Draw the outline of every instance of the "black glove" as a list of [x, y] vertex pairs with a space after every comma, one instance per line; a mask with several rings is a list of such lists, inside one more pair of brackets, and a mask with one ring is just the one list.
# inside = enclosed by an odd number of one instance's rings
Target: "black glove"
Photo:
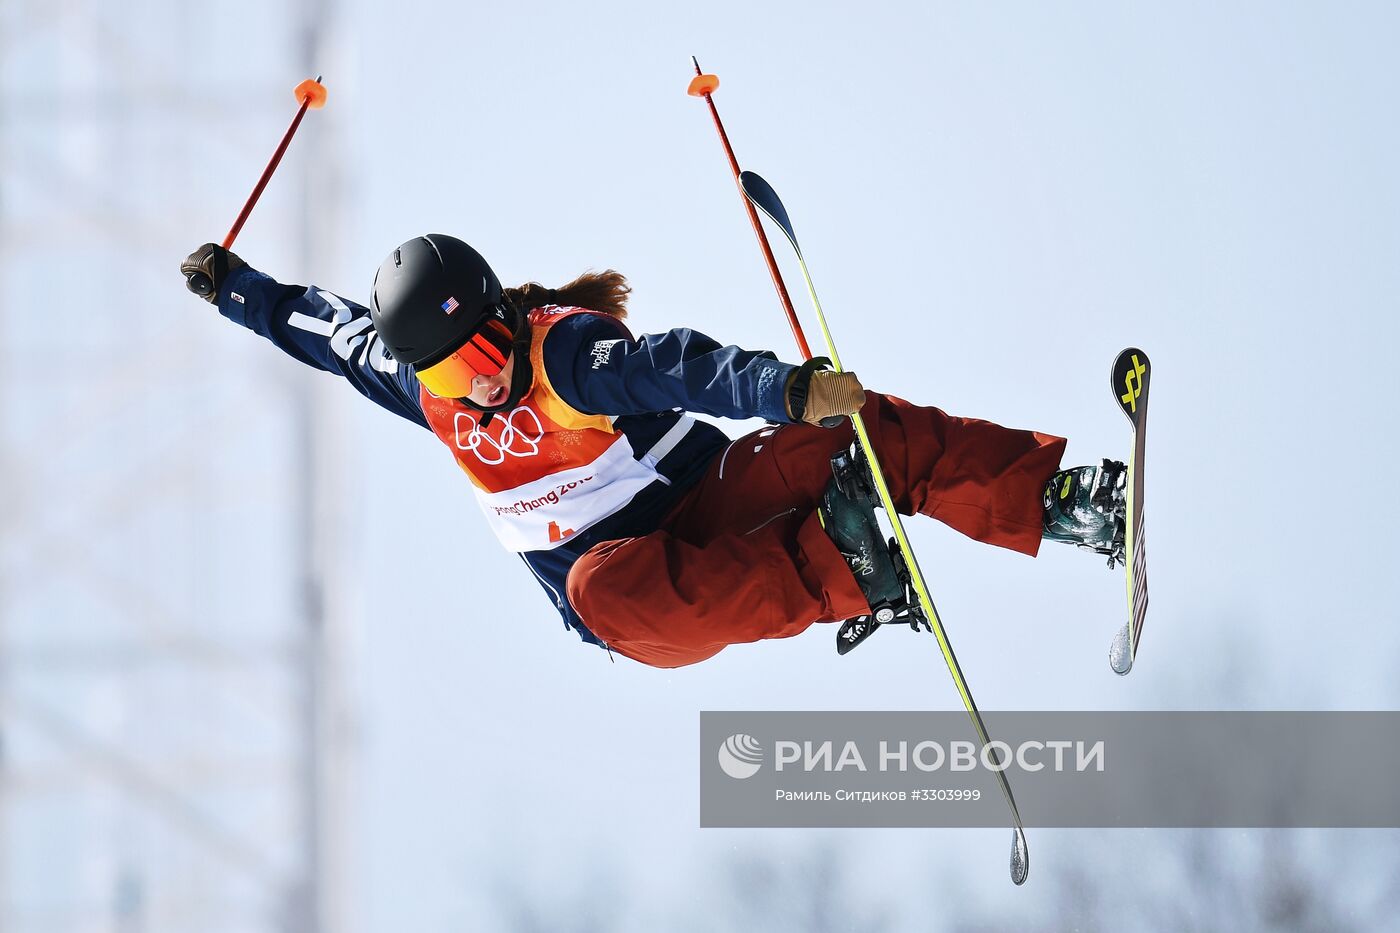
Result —
[[246, 265], [237, 255], [214, 243], [206, 243], [188, 256], [181, 264], [181, 272], [185, 277], [188, 290], [216, 304], [220, 287], [229, 274]]

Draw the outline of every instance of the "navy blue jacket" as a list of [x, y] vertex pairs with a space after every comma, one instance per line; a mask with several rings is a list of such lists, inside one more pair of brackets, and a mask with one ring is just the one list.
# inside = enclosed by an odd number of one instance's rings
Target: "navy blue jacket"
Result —
[[[757, 417], [786, 423], [785, 387], [794, 367], [769, 354], [724, 345], [687, 327], [632, 339], [615, 319], [580, 314], [562, 319], [552, 327], [542, 349], [549, 382], [562, 399], [583, 413], [617, 416], [613, 426], [627, 435], [633, 451], [648, 452], [680, 419], [681, 410], [737, 419]], [[247, 266], [230, 275], [221, 287], [217, 302], [220, 314], [265, 337], [301, 362], [345, 378], [358, 392], [383, 407], [422, 426], [429, 427], [419, 404], [419, 383], [412, 369], [395, 361], [376, 334], [367, 308], [314, 286], [284, 285]], [[520, 556], [551, 599], [566, 625], [591, 644], [600, 644], [575, 613], [564, 592], [569, 570], [580, 555], [601, 541], [649, 534], [705, 472], [714, 458], [729, 444], [729, 437], [712, 425], [699, 421], [656, 466], [662, 478], [639, 492], [626, 507], [555, 549], [526, 552]]]

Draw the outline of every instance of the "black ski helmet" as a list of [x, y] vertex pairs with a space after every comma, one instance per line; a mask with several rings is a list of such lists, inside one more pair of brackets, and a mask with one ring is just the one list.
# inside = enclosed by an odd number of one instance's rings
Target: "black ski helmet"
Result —
[[400, 363], [424, 370], [454, 352], [492, 314], [503, 304], [501, 283], [484, 258], [463, 240], [441, 234], [428, 234], [401, 244], [379, 267], [373, 283], [370, 306], [374, 328], [391, 353]]
[[451, 355], [490, 317], [500, 318], [514, 334], [515, 356], [510, 397], [502, 405], [488, 409], [466, 401], [469, 406], [488, 413], [514, 407], [531, 386], [527, 316], [519, 313], [505, 296], [500, 281], [485, 259], [473, 248], [456, 237], [429, 233], [401, 244], [379, 267], [372, 286], [370, 309], [374, 328], [396, 361], [423, 371]]

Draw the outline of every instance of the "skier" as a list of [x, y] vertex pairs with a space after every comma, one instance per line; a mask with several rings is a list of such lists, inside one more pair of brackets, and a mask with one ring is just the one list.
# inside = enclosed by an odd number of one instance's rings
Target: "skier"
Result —
[[[552, 599], [566, 626], [588, 642], [663, 669], [700, 662], [732, 644], [797, 635], [815, 622], [864, 619], [862, 636], [892, 615], [906, 614], [913, 601], [869, 504], [849, 496], [833, 477], [831, 461], [853, 445], [849, 414], [862, 411], [900, 513], [928, 515], [979, 541], [1035, 556], [1043, 537], [1122, 559], [1125, 468], [1114, 461], [1058, 472], [1065, 439], [964, 418], [864, 389], [854, 372], [833, 372], [818, 358], [799, 365], [718, 342], [688, 327], [634, 338], [623, 322], [630, 287], [616, 271], [585, 274], [557, 290], [534, 283], [505, 289], [483, 257], [460, 239], [433, 233], [403, 243], [378, 268], [368, 309], [320, 288], [280, 284], [214, 243], [201, 246], [181, 264], [182, 274], [203, 273], [214, 285], [207, 297], [222, 313], [308, 365], [340, 375], [373, 402], [436, 433], [468, 477], [489, 524], [504, 546], [517, 553]], [[687, 411], [734, 419], [763, 417], [770, 425], [735, 440]]]

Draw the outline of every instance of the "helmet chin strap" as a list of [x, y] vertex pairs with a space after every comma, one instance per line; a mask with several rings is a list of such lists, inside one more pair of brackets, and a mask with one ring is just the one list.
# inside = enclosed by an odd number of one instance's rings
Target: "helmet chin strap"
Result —
[[512, 410], [529, 391], [533, 384], [533, 371], [530, 361], [531, 332], [527, 315], [521, 313], [511, 306], [517, 317], [517, 324], [514, 332], [512, 349], [514, 360], [512, 372], [510, 393], [504, 402], [496, 406], [481, 406], [466, 398], [460, 399], [465, 405], [484, 414], [479, 425], [483, 428], [488, 426], [496, 413]]
[[511, 411], [529, 391], [533, 382], [533, 372], [528, 357], [528, 352], [521, 353], [518, 344], [514, 352], [516, 357], [512, 370], [511, 390], [506, 400], [499, 405], [490, 407], [479, 405], [466, 398], [460, 400], [467, 406], [484, 414], [479, 425], [483, 428], [487, 427], [496, 413]]

